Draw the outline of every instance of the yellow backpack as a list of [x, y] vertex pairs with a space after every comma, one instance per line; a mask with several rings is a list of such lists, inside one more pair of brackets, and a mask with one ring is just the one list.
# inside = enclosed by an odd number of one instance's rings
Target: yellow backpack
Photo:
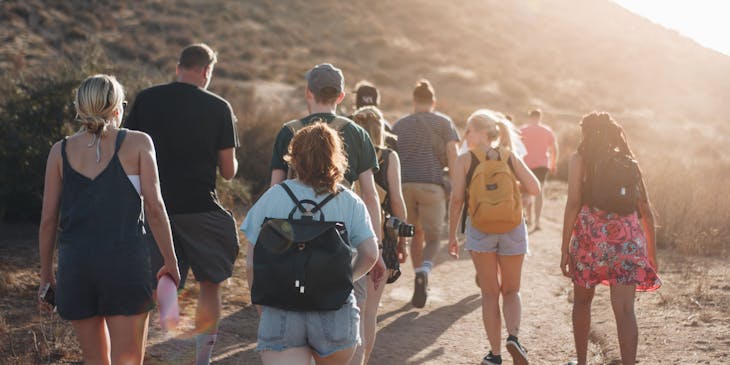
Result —
[[518, 183], [509, 160], [510, 156], [509, 150], [501, 148], [496, 149], [499, 154], [499, 160], [489, 160], [486, 153], [481, 150], [470, 150], [472, 161], [467, 178], [467, 208], [472, 226], [482, 232], [499, 234], [509, 232], [521, 223], [523, 215], [521, 197]]

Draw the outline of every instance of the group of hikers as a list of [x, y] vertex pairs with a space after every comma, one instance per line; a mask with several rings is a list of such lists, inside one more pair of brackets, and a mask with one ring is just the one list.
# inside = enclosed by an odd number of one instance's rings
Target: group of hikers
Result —
[[[112, 76], [99, 74], [83, 80], [74, 100], [80, 131], [54, 144], [48, 156], [39, 236], [40, 270], [39, 304], [45, 311], [56, 307], [60, 317], [72, 323], [86, 364], [139, 364], [143, 362], [150, 310], [154, 307], [156, 282], [166, 276], [182, 289], [191, 268], [200, 289], [195, 315], [195, 365], [209, 365], [222, 316], [221, 284], [232, 275], [239, 249], [238, 230], [247, 238], [246, 271], [252, 299], [259, 313], [257, 348], [264, 364], [367, 364], [375, 343], [378, 307], [386, 284], [398, 280], [401, 266], [409, 256], [414, 270], [413, 308], [423, 308], [428, 300], [429, 280], [445, 226], [448, 233], [448, 253], [457, 259], [461, 251], [460, 230], [476, 271], [489, 350], [481, 364], [502, 364], [502, 317], [508, 334], [504, 347], [515, 364], [529, 364], [527, 350], [518, 340], [521, 319], [520, 278], [530, 232], [540, 229], [543, 184], [548, 173], [556, 171], [558, 148], [554, 134], [541, 120], [540, 110], [530, 112], [528, 125], [518, 129], [504, 113], [479, 108], [468, 117], [462, 138], [449, 117], [436, 111], [436, 94], [430, 82], [421, 79], [413, 90], [413, 112], [390, 125], [379, 109], [380, 96], [376, 86], [363, 81], [356, 86], [356, 110], [349, 116], [337, 115], [337, 107], [346, 98], [343, 71], [328, 63], [316, 65], [305, 74], [308, 116], [285, 123], [276, 135], [270, 165], [270, 188], [253, 204], [240, 227], [216, 197], [216, 175], [230, 181], [237, 173], [237, 119], [228, 101], [207, 90], [218, 56], [204, 43], [183, 48], [176, 70], [177, 81], [140, 91], [123, 125], [124, 87]], [[576, 153], [570, 158], [560, 268], [574, 284], [573, 325], [578, 364], [586, 364], [591, 304], [596, 284], [609, 284], [623, 364], [635, 364], [638, 332], [634, 311], [634, 292], [658, 289], [654, 217], [642, 174], [620, 125], [606, 112], [592, 112], [581, 119], [582, 137]], [[58, 264], [54, 275], [54, 249], [58, 246]]]

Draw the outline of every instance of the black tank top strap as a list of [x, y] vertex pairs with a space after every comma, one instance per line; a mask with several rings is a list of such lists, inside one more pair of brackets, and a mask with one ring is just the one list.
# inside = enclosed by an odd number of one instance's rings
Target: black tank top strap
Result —
[[117, 154], [125, 137], [126, 137], [127, 130], [125, 129], [120, 129], [117, 134], [116, 140], [115, 143], [115, 154]]
[[67, 159], [66, 146], [67, 142], [68, 136], [67, 136], [63, 138], [62, 143], [61, 151], [62, 155], [62, 160], [65, 166], [67, 162]]

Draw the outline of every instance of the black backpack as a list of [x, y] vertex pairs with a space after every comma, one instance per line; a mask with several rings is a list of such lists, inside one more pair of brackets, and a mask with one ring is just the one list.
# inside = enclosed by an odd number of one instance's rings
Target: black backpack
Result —
[[387, 227], [387, 221], [392, 215], [392, 207], [390, 199], [387, 177], [387, 173], [389, 166], [390, 153], [393, 151], [387, 147], [382, 149], [378, 149], [379, 169], [374, 176], [375, 183], [383, 190], [378, 192], [381, 197], [381, 208], [383, 212], [382, 227], [383, 233], [382, 246], [382, 256], [387, 268], [392, 270], [385, 283], [389, 284], [393, 283], [401, 276], [400, 263], [398, 257], [397, 247], [399, 238], [397, 234], [394, 230]]
[[380, 148], [376, 147], [376, 155], [378, 159], [379, 169], [374, 175], [374, 183], [381, 188], [384, 194], [380, 194], [382, 191], [378, 191], [381, 198], [381, 208], [386, 215], [392, 215], [392, 211], [389, 194], [389, 189], [387, 181], [387, 171], [389, 164], [390, 153], [393, 151], [388, 148]]
[[[251, 290], [252, 303], [295, 311], [314, 311], [337, 310], [345, 304], [353, 289], [352, 276], [352, 261], [355, 251], [351, 248], [344, 222], [326, 221], [320, 209], [338, 194], [343, 188], [339, 187], [337, 192], [329, 195], [318, 204], [310, 200], [299, 201], [285, 183], [279, 183], [296, 204], [286, 219], [266, 218], [254, 248], [253, 268], [254, 278]], [[299, 219], [292, 218], [297, 209], [303, 214]], [[319, 220], [314, 220], [313, 215], [320, 212]], [[313, 206], [311, 210], [304, 209], [304, 204]]]
[[605, 158], [598, 159], [589, 167], [584, 192], [584, 201], [588, 206], [597, 208], [608, 212], [625, 215], [635, 212], [637, 208], [637, 201], [642, 195], [641, 174], [637, 162], [630, 156], [623, 154], [613, 154]]

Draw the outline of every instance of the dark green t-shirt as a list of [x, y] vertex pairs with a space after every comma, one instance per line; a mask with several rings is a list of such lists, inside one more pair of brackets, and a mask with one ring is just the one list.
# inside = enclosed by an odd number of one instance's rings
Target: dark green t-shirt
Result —
[[[340, 131], [348, 161], [348, 169], [345, 175], [345, 179], [352, 183], [357, 180], [360, 174], [370, 169], [376, 172], [378, 168], [378, 164], [375, 149], [367, 132], [361, 127], [350, 120]], [[277, 135], [274, 144], [270, 167], [271, 170], [278, 169], [288, 172], [288, 165], [283, 158], [287, 153], [289, 144], [293, 136], [292, 130], [284, 126]], [[310, 124], [313, 120], [321, 119], [329, 123], [335, 119], [336, 115], [331, 113], [314, 113], [300, 120], [306, 126]]]

